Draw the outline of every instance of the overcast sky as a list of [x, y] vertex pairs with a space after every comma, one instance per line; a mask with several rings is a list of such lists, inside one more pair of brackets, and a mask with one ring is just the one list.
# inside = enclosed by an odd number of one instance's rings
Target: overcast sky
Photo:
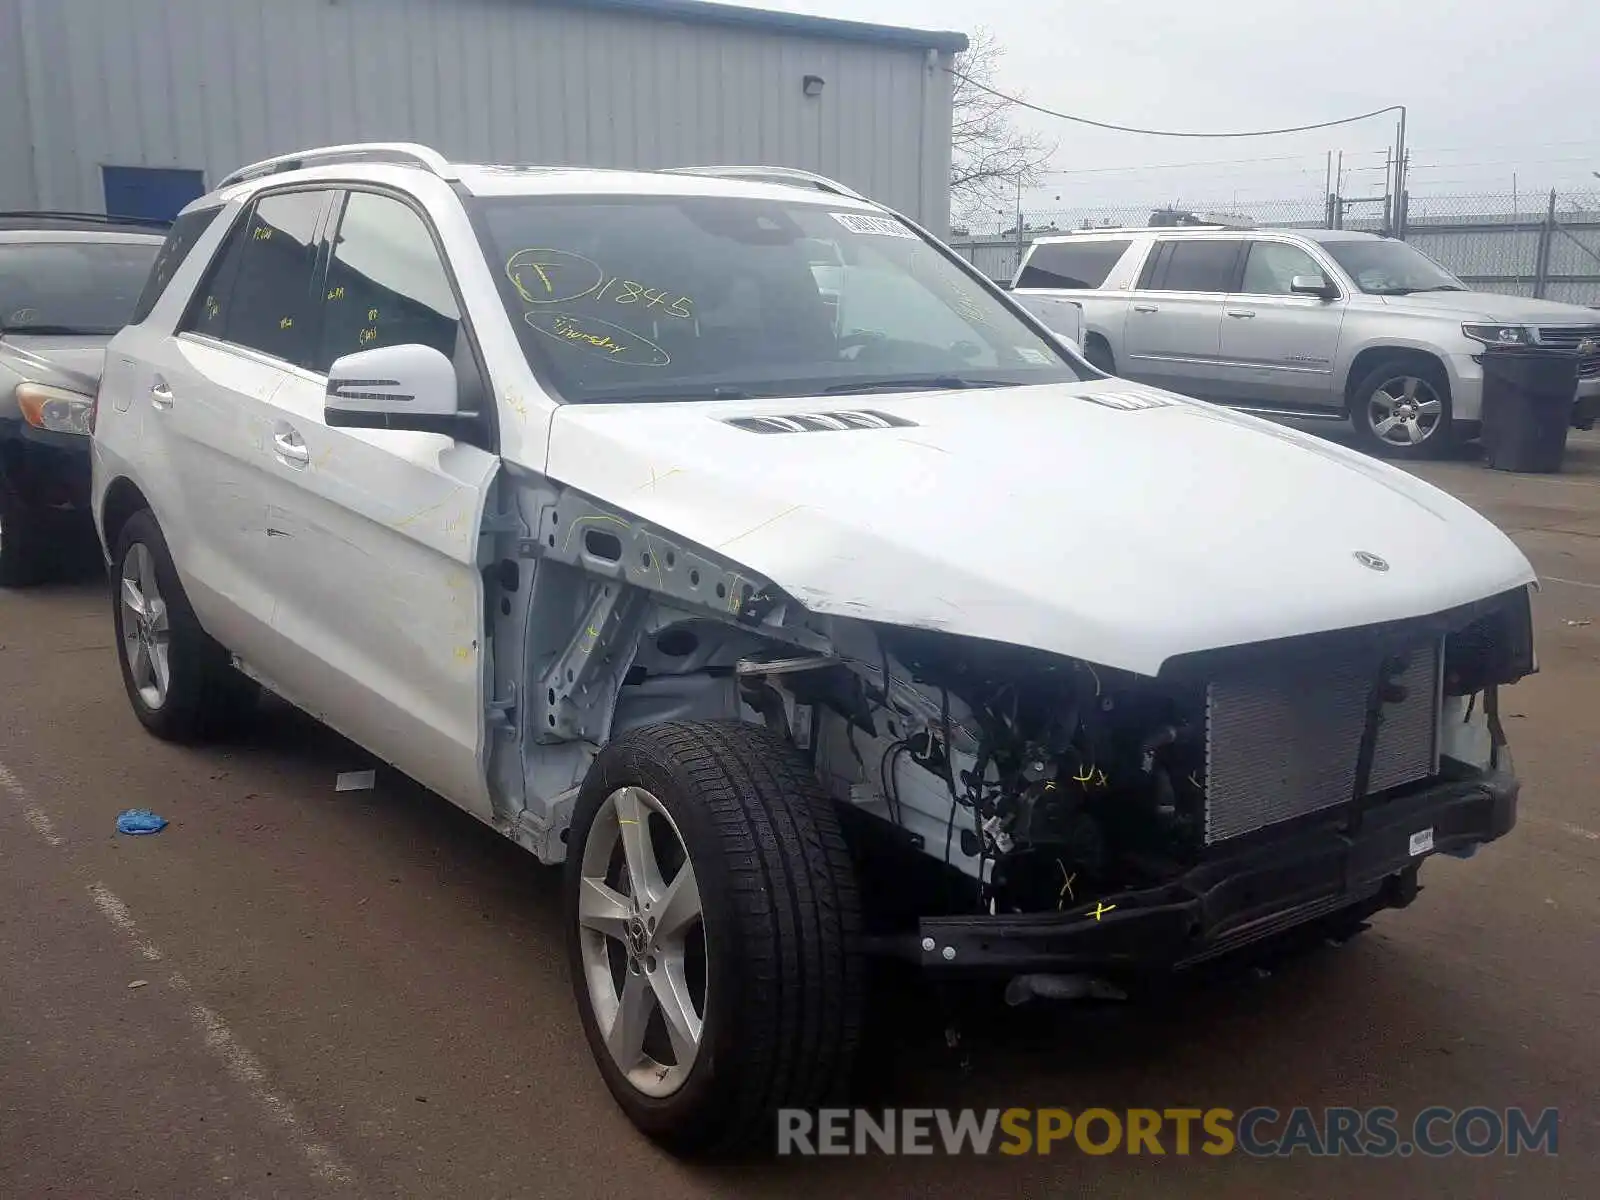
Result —
[[[1541, 195], [1554, 186], [1600, 206], [1600, 6], [1580, 0], [1340, 0], [988, 0], [768, 0], [753, 6], [923, 28], [969, 30], [980, 23], [992, 30], [1007, 51], [999, 69], [1000, 86], [1046, 107], [1123, 125], [1186, 130], [1250, 129], [1308, 124], [1396, 104], [1407, 104], [1414, 216], [1420, 197], [1480, 193], [1519, 193], [1519, 207], [1543, 207]], [[1315, 205], [1323, 193], [1328, 151], [1344, 150], [1345, 195], [1382, 194], [1384, 151], [1395, 140], [1392, 117], [1308, 134], [1229, 140], [1153, 138], [1104, 133], [1019, 111], [1017, 118], [1060, 140], [1053, 173], [1025, 207], [1078, 209], [1101, 204], [1222, 203], [1304, 198]]]

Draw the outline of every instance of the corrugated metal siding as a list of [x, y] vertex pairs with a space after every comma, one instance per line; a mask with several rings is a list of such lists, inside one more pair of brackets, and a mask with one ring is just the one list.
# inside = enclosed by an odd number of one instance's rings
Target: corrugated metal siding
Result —
[[[834, 177], [943, 231], [948, 223], [949, 76], [914, 48], [837, 41], [515, 0], [0, 0], [0, 13], [17, 13], [20, 37], [0, 40], [0, 58], [27, 56], [41, 205], [101, 209], [101, 164], [202, 168], [209, 184], [245, 162], [312, 145], [359, 140], [417, 140], [458, 159], [649, 167], [723, 162], [762, 162], [814, 170]], [[20, 131], [0, 112], [0, 155], [12, 159]], [[818, 99], [801, 93], [804, 74], [821, 75], [827, 83]], [[0, 89], [13, 72], [0, 66]]]
[[27, 98], [27, 62], [23, 49], [21, 0], [0, 0], [0, 211], [34, 207], [38, 199], [32, 159]]

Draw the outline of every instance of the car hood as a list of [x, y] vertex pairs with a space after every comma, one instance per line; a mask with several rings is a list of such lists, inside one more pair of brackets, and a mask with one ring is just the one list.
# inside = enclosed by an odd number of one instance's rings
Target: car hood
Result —
[[1583, 306], [1490, 293], [1466, 292], [1420, 292], [1405, 296], [1380, 297], [1387, 307], [1424, 313], [1458, 315], [1464, 318], [1509, 324], [1600, 325], [1600, 312]]
[[90, 394], [96, 390], [103, 370], [105, 348], [111, 336], [83, 335], [51, 337], [8, 334], [0, 338], [0, 369], [15, 375], [22, 381], [50, 384]]
[[[1173, 655], [1435, 613], [1533, 581], [1532, 567], [1507, 537], [1469, 507], [1406, 473], [1342, 447], [1253, 418], [1113, 379], [1079, 384], [805, 400], [561, 406], [552, 427], [547, 469], [550, 476], [726, 557], [770, 580], [814, 612], [941, 630], [1032, 647], [1152, 675]], [[729, 420], [842, 411], [876, 413], [905, 425], [808, 432], [753, 432]], [[1388, 570], [1365, 566], [1357, 554], [1382, 556]]]

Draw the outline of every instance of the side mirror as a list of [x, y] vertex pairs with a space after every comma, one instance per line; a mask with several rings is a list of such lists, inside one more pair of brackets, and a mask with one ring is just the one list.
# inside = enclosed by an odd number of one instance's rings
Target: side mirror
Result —
[[1297, 275], [1292, 278], [1290, 289], [1292, 294], [1313, 295], [1325, 299], [1335, 299], [1339, 294], [1336, 288], [1320, 274], [1314, 275]]
[[476, 420], [474, 414], [460, 412], [457, 376], [452, 362], [437, 349], [419, 344], [404, 344], [357, 352], [337, 358], [329, 371], [325, 402], [325, 419], [327, 426], [437, 433], [455, 437]]

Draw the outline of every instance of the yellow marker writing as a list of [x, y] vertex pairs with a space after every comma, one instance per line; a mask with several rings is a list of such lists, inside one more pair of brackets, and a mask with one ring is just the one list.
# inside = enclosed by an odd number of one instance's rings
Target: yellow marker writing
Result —
[[1102, 902], [1097, 902], [1093, 915], [1097, 922], [1100, 920], [1103, 914], [1114, 910], [1118, 906], [1114, 905], [1106, 905]]

